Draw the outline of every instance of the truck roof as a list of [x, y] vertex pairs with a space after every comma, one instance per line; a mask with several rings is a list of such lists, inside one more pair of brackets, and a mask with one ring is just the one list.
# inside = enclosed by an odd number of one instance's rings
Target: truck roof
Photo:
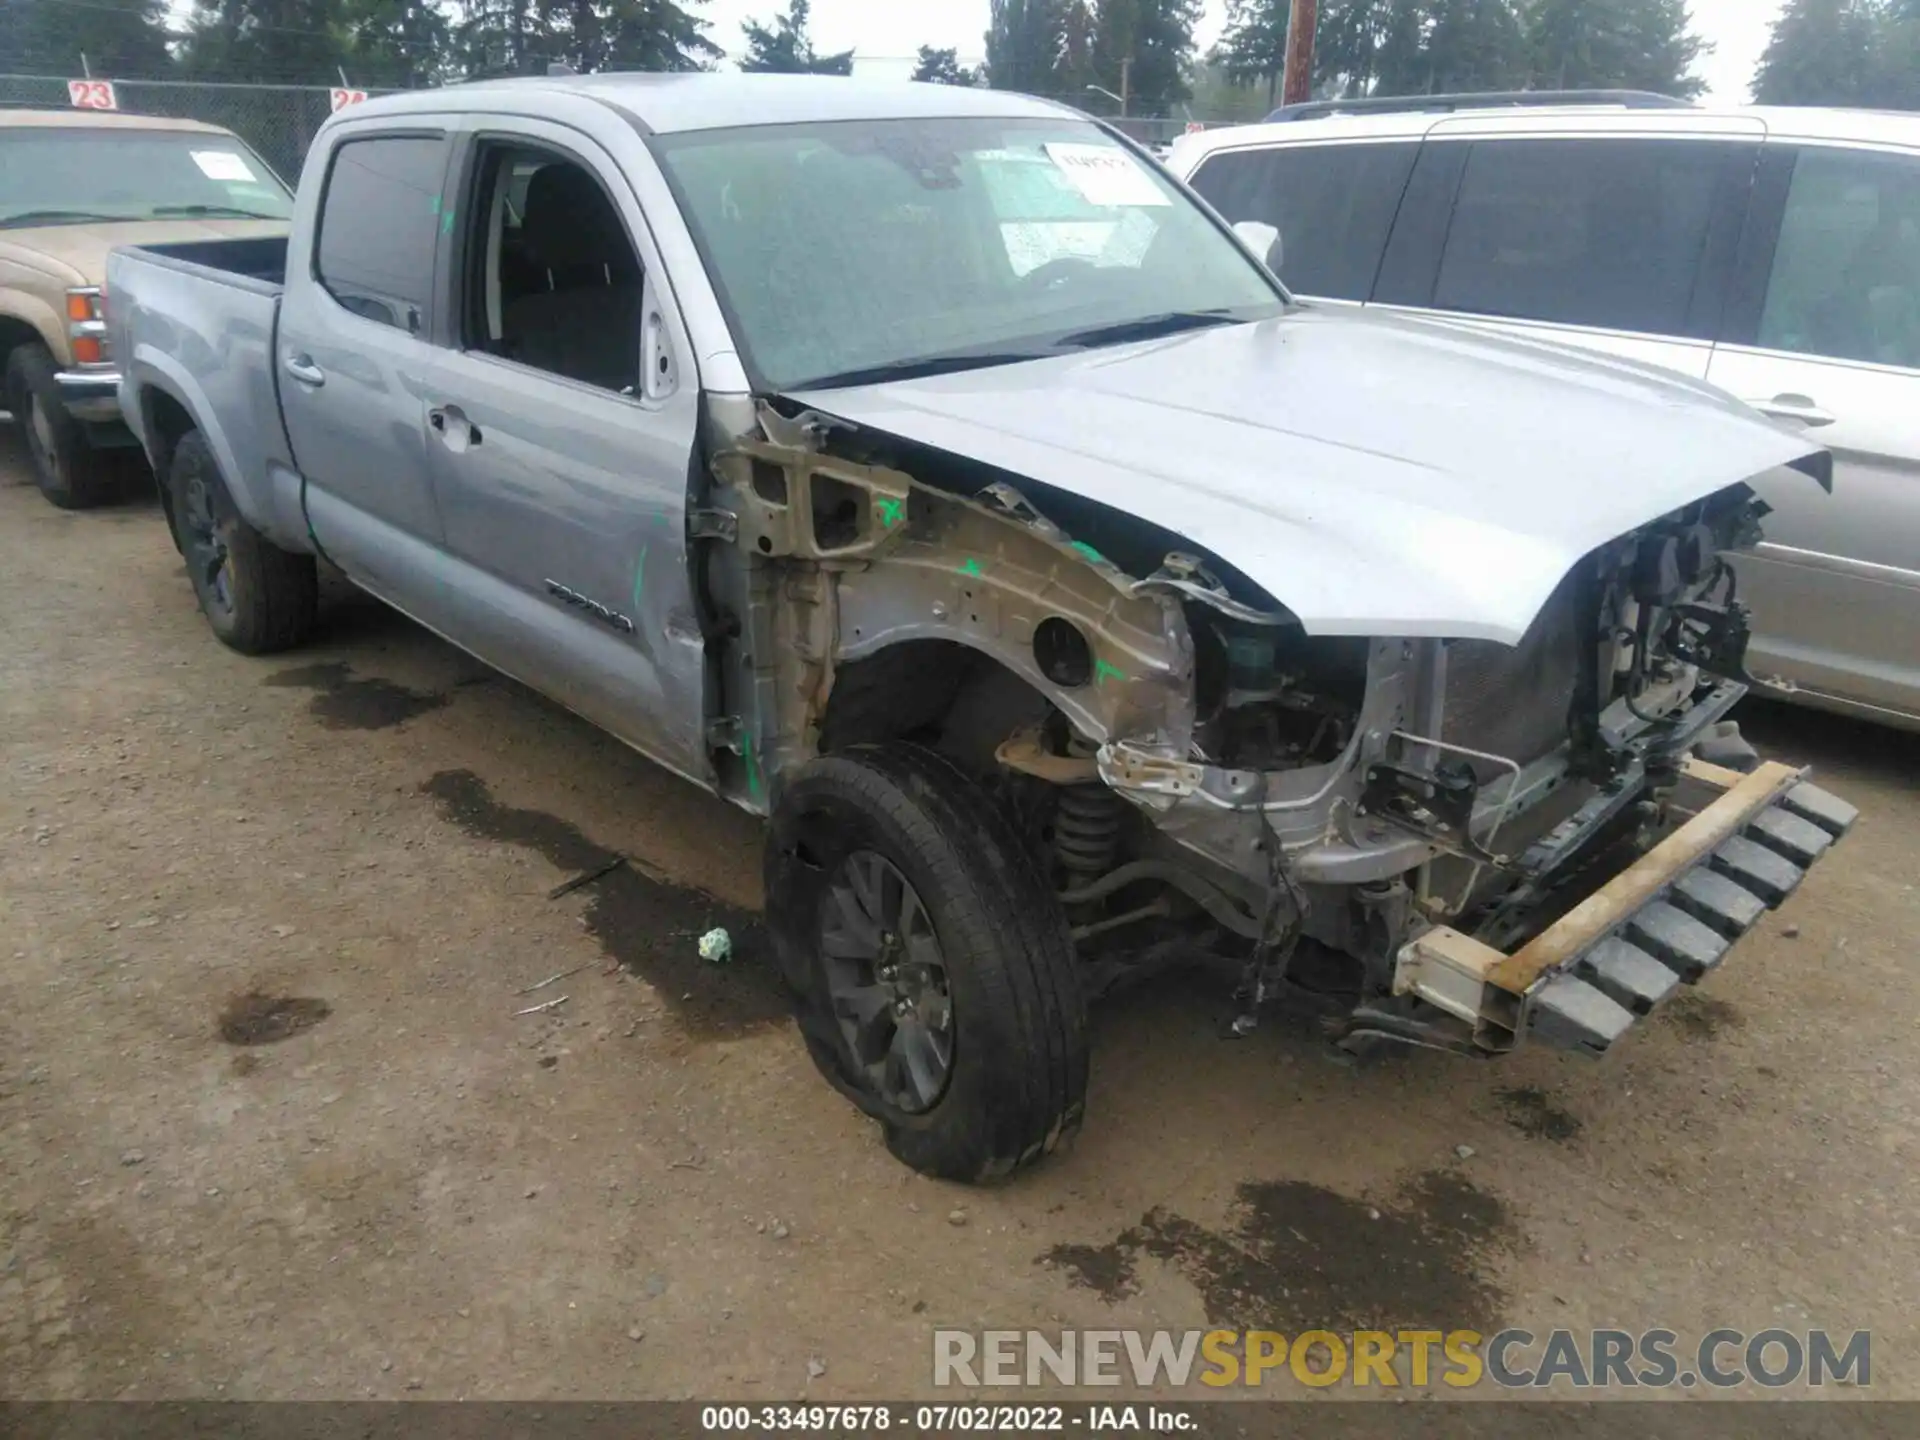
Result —
[[641, 121], [652, 132], [668, 133], [756, 125], [898, 118], [1056, 118], [1080, 113], [1061, 104], [1005, 91], [924, 83], [808, 75], [713, 73], [614, 73], [487, 80], [381, 97], [341, 112], [341, 119], [385, 113], [458, 110], [484, 111], [499, 104], [517, 108], [540, 94], [577, 94], [617, 108]]
[[194, 120], [158, 116], [76, 109], [17, 109], [0, 107], [0, 129], [19, 127], [30, 128], [87, 128], [185, 131], [226, 135], [232, 133], [222, 127]]

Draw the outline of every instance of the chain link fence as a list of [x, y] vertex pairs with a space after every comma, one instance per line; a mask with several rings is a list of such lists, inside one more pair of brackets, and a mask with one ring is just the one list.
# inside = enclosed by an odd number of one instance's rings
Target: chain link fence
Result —
[[[118, 110], [127, 113], [198, 120], [227, 128], [240, 137], [292, 187], [314, 135], [332, 111], [331, 91], [328, 87], [263, 85], [176, 81], [118, 80], [112, 82]], [[67, 77], [0, 74], [0, 106], [71, 109]]]

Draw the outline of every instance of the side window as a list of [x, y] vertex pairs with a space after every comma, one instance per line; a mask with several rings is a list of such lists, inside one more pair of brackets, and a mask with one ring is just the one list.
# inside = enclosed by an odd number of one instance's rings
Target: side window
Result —
[[1920, 369], [1920, 158], [1808, 147], [1795, 165], [1757, 340], [1765, 349]]
[[575, 159], [541, 148], [500, 143], [481, 146], [462, 282], [462, 341], [467, 349], [492, 354], [575, 381], [631, 395], [639, 382], [644, 284], [642, 266], [616, 206], [590, 170]]
[[1690, 304], [1702, 269], [1726, 147], [1717, 142], [1662, 140], [1524, 140], [1475, 143], [1468, 158], [1445, 247], [1433, 304], [1441, 309], [1662, 335], [1686, 335]]
[[1280, 276], [1288, 286], [1304, 295], [1356, 301], [1369, 299], [1419, 148], [1418, 142], [1400, 143], [1284, 147], [1265, 151], [1227, 152], [1207, 159], [1193, 177], [1192, 184], [1231, 224], [1249, 221], [1270, 225], [1280, 232]]
[[334, 153], [321, 206], [315, 268], [320, 282], [341, 306], [364, 318], [419, 334], [425, 324], [432, 284], [447, 147], [442, 137], [397, 136], [348, 141]]

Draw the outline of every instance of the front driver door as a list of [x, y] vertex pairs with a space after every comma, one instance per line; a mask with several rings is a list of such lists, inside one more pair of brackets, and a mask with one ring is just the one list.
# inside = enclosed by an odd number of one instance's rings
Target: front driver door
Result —
[[1754, 674], [1776, 674], [1847, 707], [1920, 715], [1920, 423], [1920, 154], [1776, 144], [1768, 146], [1745, 268], [1752, 277], [1731, 321], [1735, 332], [1714, 351], [1711, 381], [1833, 450], [1837, 466], [1832, 496], [1804, 483], [1767, 485], [1765, 496], [1776, 512], [1765, 523], [1767, 542], [1741, 564], [1742, 593], [1755, 610]]
[[610, 155], [578, 130], [520, 117], [487, 121], [466, 147], [456, 214], [450, 330], [428, 384], [428, 450], [463, 603], [448, 635], [685, 776], [710, 780], [702, 718], [705, 650], [691, 601], [686, 540], [686, 500], [699, 411], [697, 386], [677, 358], [692, 353], [662, 281], [660, 263], [632, 190]]

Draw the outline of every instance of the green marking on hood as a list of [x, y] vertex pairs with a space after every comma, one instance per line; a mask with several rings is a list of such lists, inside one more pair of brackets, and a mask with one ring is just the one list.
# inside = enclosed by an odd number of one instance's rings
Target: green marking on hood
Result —
[[970, 557], [959, 567], [958, 573], [970, 576], [981, 576], [983, 572], [978, 560]]
[[1098, 564], [1110, 563], [1104, 555], [1091, 545], [1083, 541], [1073, 541], [1069, 547], [1091, 562]]
[[894, 498], [875, 495], [875, 505], [880, 513], [884, 526], [889, 529], [899, 524], [903, 518], [904, 498]]
[[1095, 680], [1096, 686], [1104, 684], [1105, 680], [1110, 677], [1124, 681], [1128, 678], [1125, 672], [1107, 662], [1103, 659], [1096, 659], [1095, 670]]

